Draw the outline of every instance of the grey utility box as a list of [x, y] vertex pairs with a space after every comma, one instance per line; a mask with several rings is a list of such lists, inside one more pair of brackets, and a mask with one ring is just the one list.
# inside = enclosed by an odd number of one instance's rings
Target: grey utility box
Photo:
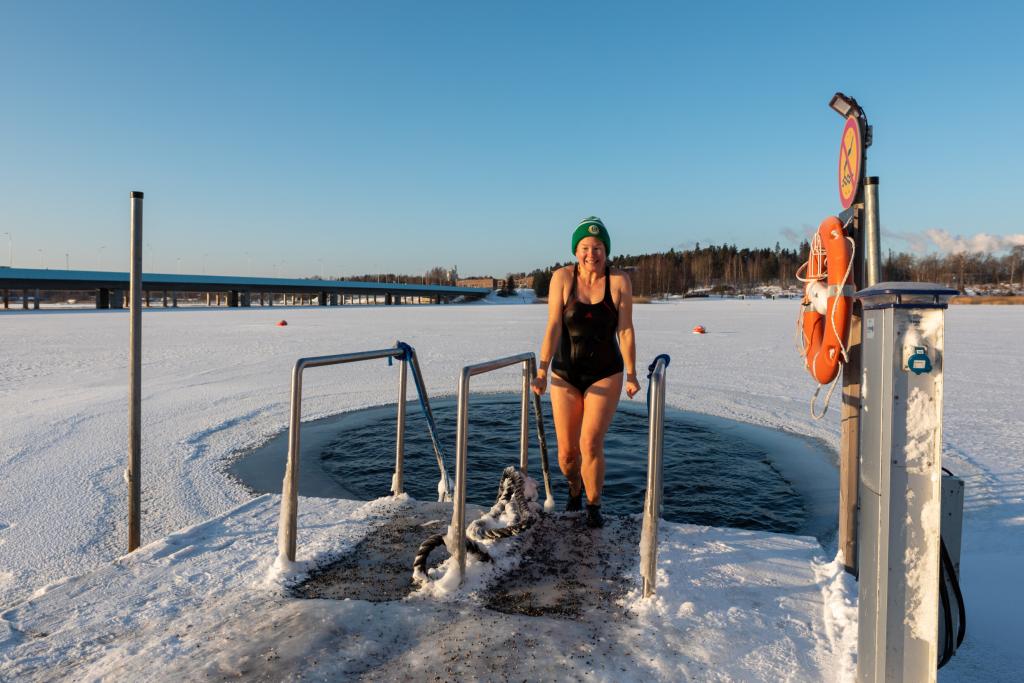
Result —
[[858, 542], [859, 591], [858, 680], [864, 682], [899, 681], [932, 681], [936, 680], [939, 601], [941, 440], [943, 393], [944, 309], [955, 290], [923, 283], [881, 283], [857, 293], [863, 304], [860, 459]]

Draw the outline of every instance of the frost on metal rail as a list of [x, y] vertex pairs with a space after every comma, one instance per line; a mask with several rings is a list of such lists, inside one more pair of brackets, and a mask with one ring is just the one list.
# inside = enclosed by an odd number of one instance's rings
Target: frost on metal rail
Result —
[[654, 594], [656, 585], [658, 530], [658, 523], [661, 511], [663, 485], [662, 476], [665, 387], [665, 375], [669, 360], [668, 355], [659, 355], [651, 365], [649, 379], [649, 405], [648, 472], [640, 545], [640, 569], [643, 585], [643, 597], [649, 597]]
[[412, 364], [413, 375], [422, 408], [425, 412], [441, 475], [439, 490], [443, 498], [450, 499], [447, 477], [442, 452], [439, 445], [426, 391], [415, 350], [404, 342], [397, 342], [393, 348], [297, 359], [292, 374], [288, 450], [288, 457], [282, 489], [282, 502], [278, 534], [278, 552], [292, 562], [296, 559], [298, 476], [303, 372], [308, 368], [319, 367], [386, 358], [400, 360], [397, 413], [396, 460], [395, 471], [392, 480], [392, 492], [396, 495], [403, 492], [404, 436], [406, 419], [407, 365]]
[[[530, 397], [530, 379], [536, 374], [536, 359], [534, 353], [523, 353], [516, 355], [466, 366], [462, 369], [458, 387], [457, 431], [456, 436], [456, 481], [451, 533], [449, 538], [454, 542], [454, 549], [448, 546], [457, 559], [461, 579], [465, 577], [466, 557], [466, 528], [465, 519], [468, 429], [469, 379], [474, 376], [517, 364], [522, 364], [522, 387], [520, 433], [520, 470], [527, 475], [528, 455], [528, 412]], [[534, 394], [533, 399], [538, 439], [541, 453], [541, 463], [546, 495], [545, 510], [553, 509], [554, 504], [551, 490], [545, 437], [539, 396]]]

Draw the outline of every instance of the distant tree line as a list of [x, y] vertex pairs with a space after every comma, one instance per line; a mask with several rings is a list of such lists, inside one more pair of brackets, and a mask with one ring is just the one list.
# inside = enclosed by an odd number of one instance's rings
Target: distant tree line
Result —
[[[784, 288], [801, 286], [794, 273], [806, 261], [810, 250], [809, 242], [803, 241], [797, 250], [780, 247], [752, 249], [727, 245], [702, 247], [698, 244], [692, 249], [649, 254], [616, 256], [612, 260], [614, 265], [630, 272], [634, 294], [644, 296], [691, 293], [697, 291], [741, 293], [772, 285]], [[890, 251], [882, 263], [882, 279], [888, 281], [910, 281], [933, 282], [961, 290], [976, 288], [1011, 292], [1016, 288], [1024, 289], [1024, 246], [1016, 246], [1007, 254], [1000, 256], [982, 253], [930, 254], [918, 256]], [[534, 292], [541, 297], [547, 297], [552, 271], [566, 264], [557, 264], [532, 271]]]

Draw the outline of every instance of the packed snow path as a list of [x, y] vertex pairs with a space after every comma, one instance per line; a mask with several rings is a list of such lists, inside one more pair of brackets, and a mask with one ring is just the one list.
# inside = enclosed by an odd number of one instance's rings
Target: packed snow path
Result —
[[[13, 680], [92, 679], [107, 677], [123, 680], [229, 679], [394, 680], [687, 680], [833, 680], [848, 664], [848, 645], [836, 640], [823, 608], [833, 579], [814, 538], [663, 523], [659, 596], [652, 600], [638, 598], [637, 520], [616, 518], [602, 531], [587, 530], [578, 517], [554, 516], [515, 539], [505, 540], [496, 566], [471, 562], [465, 589], [438, 595], [416, 591], [401, 598], [381, 592], [374, 600], [295, 598], [295, 583], [321, 566], [319, 582], [356, 554], [367, 554], [359, 563], [370, 568], [375, 553], [391, 554], [402, 545], [372, 539], [383, 530], [414, 530], [451, 507], [399, 498], [365, 502], [303, 498], [300, 502], [300, 556], [309, 558], [296, 575], [272, 570], [279, 496], [265, 495], [218, 518], [160, 540], [91, 573], [54, 584], [0, 614], [0, 678]], [[375, 555], [387, 573], [389, 558]]]

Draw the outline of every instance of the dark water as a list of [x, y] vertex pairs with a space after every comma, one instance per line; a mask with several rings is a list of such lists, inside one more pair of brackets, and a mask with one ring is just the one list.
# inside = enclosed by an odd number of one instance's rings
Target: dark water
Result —
[[[801, 497], [770, 464], [766, 452], [756, 444], [731, 434], [722, 434], [687, 420], [684, 413], [665, 411], [663, 518], [672, 521], [793, 533], [802, 526], [806, 516]], [[394, 465], [395, 423], [394, 411], [377, 412], [380, 418], [349, 426], [325, 443], [320, 454], [323, 469], [356, 499], [371, 499], [388, 494]], [[519, 398], [510, 396], [474, 396], [470, 406], [467, 501], [487, 507], [493, 504], [501, 471], [506, 466], [519, 464]], [[606, 473], [602, 510], [615, 514], [641, 513], [646, 485], [647, 436], [648, 424], [645, 412], [624, 408], [617, 413], [605, 442]], [[415, 402], [409, 404], [406, 430], [404, 483], [407, 493], [420, 500], [435, 500], [439, 473], [423, 415]], [[446, 452], [449, 475], [454, 483], [455, 404], [446, 400], [433, 406], [442, 444]], [[543, 402], [553, 487], [559, 506], [564, 506], [568, 490], [557, 464], [557, 446], [548, 402]], [[541, 482], [540, 463], [531, 412], [530, 475]]]

